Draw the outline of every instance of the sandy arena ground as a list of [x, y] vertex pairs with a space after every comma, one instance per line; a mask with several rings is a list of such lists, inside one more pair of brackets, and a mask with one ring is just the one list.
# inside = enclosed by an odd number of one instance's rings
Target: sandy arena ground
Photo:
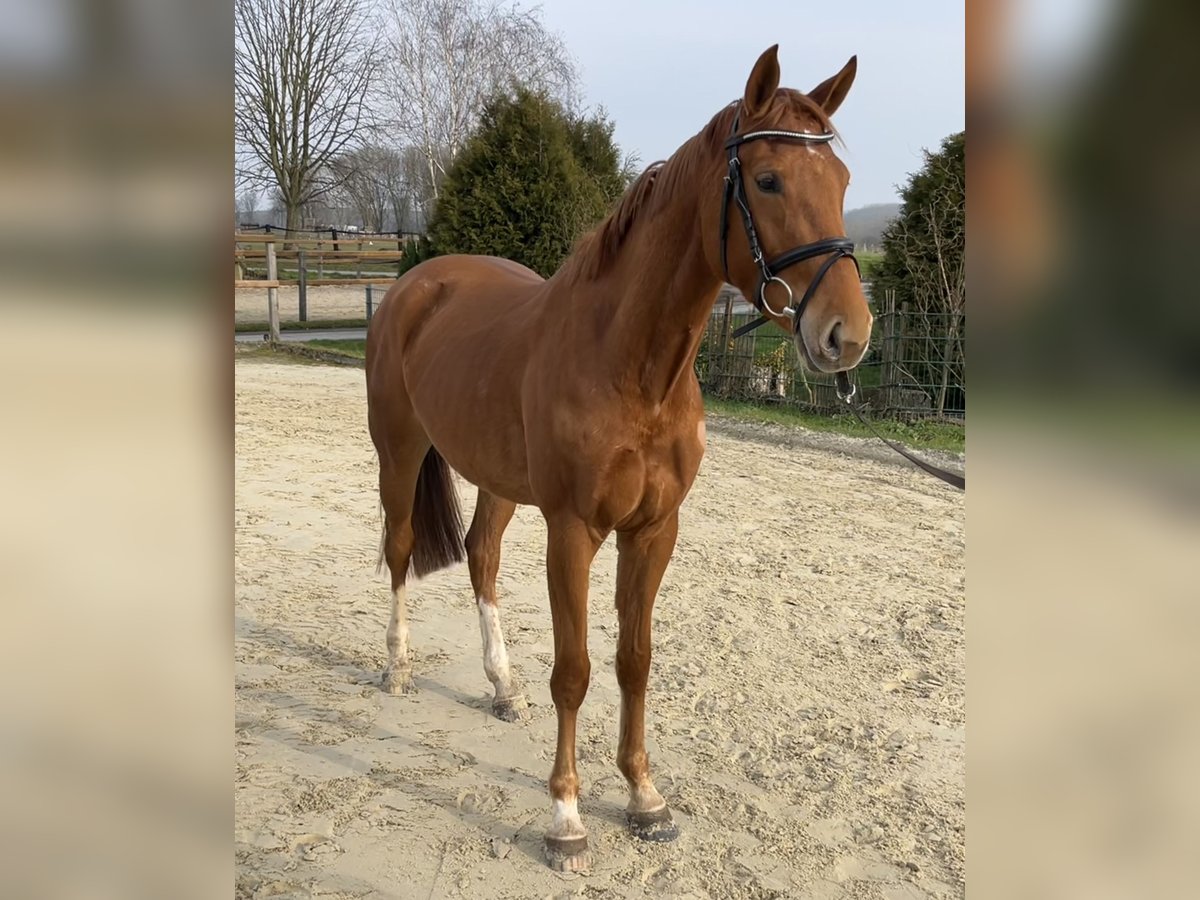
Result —
[[[379, 534], [374, 453], [366, 429], [362, 370], [242, 360], [236, 363], [236, 846], [239, 897], [697, 897], [915, 898], [964, 896], [964, 506], [962, 496], [915, 470], [865, 458], [848, 439], [812, 439], [800, 433], [710, 421], [707, 457], [682, 514], [679, 542], [656, 607], [648, 724], [652, 770], [683, 831], [672, 845], [643, 845], [624, 831], [625, 784], [615, 765], [619, 695], [613, 670], [615, 550], [609, 540], [593, 568], [590, 637], [593, 678], [580, 718], [581, 813], [590, 833], [594, 868], [587, 876], [553, 874], [541, 860], [556, 721], [548, 687], [553, 649], [543, 567], [545, 529], [537, 509], [521, 507], [506, 535], [498, 588], [509, 652], [533, 703], [531, 722], [511, 725], [491, 718], [475, 608], [465, 565], [416, 583], [408, 596], [417, 694], [392, 697], [378, 691], [389, 605], [386, 577], [373, 572]], [[475, 490], [461, 483], [464, 511], [469, 517]]]

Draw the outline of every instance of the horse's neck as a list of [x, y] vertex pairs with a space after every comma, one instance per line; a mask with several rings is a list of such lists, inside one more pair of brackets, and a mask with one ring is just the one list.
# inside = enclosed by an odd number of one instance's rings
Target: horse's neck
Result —
[[720, 286], [704, 257], [694, 199], [682, 210], [663, 211], [652, 220], [635, 225], [614, 267], [623, 290], [614, 290], [602, 300], [612, 310], [606, 334], [607, 349], [624, 384], [633, 385], [653, 403], [662, 403], [674, 390], [687, 383]]

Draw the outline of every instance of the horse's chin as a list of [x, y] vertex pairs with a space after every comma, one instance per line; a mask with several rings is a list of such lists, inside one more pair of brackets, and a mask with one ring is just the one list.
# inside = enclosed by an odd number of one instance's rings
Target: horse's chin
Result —
[[822, 374], [829, 375], [852, 367], [842, 366], [835, 363], [829, 364], [827, 368], [817, 364], [810, 353], [802, 335], [795, 335], [794, 342], [799, 356], [807, 372], [813, 374]]
[[817, 367], [812, 358], [801, 334], [797, 334], [793, 340], [797, 350], [798, 355], [806, 371], [811, 374], [822, 374], [823, 370]]

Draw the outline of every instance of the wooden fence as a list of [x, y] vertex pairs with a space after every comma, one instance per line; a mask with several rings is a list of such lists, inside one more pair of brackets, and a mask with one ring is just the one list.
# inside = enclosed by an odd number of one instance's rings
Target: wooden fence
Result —
[[[410, 245], [416, 238], [407, 234], [393, 238], [358, 235], [340, 235], [336, 237], [296, 237], [280, 233], [234, 233], [234, 288], [267, 288], [269, 337], [271, 341], [279, 341], [278, 287], [293, 286], [298, 288], [300, 322], [308, 322], [307, 289], [311, 286], [360, 286], [364, 287], [365, 317], [368, 321], [373, 314], [376, 286], [389, 285], [397, 279], [411, 259]], [[389, 249], [377, 249], [383, 244]]]

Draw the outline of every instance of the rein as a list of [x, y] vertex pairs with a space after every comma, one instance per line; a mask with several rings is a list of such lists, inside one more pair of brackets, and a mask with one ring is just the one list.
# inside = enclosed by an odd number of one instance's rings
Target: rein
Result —
[[965, 491], [965, 475], [949, 471], [936, 466], [912, 454], [903, 447], [883, 436], [868, 419], [863, 416], [859, 408], [853, 401], [856, 390], [845, 371], [840, 371], [835, 374], [836, 390], [839, 398], [846, 403], [857, 419], [877, 438], [917, 467], [952, 486]]

